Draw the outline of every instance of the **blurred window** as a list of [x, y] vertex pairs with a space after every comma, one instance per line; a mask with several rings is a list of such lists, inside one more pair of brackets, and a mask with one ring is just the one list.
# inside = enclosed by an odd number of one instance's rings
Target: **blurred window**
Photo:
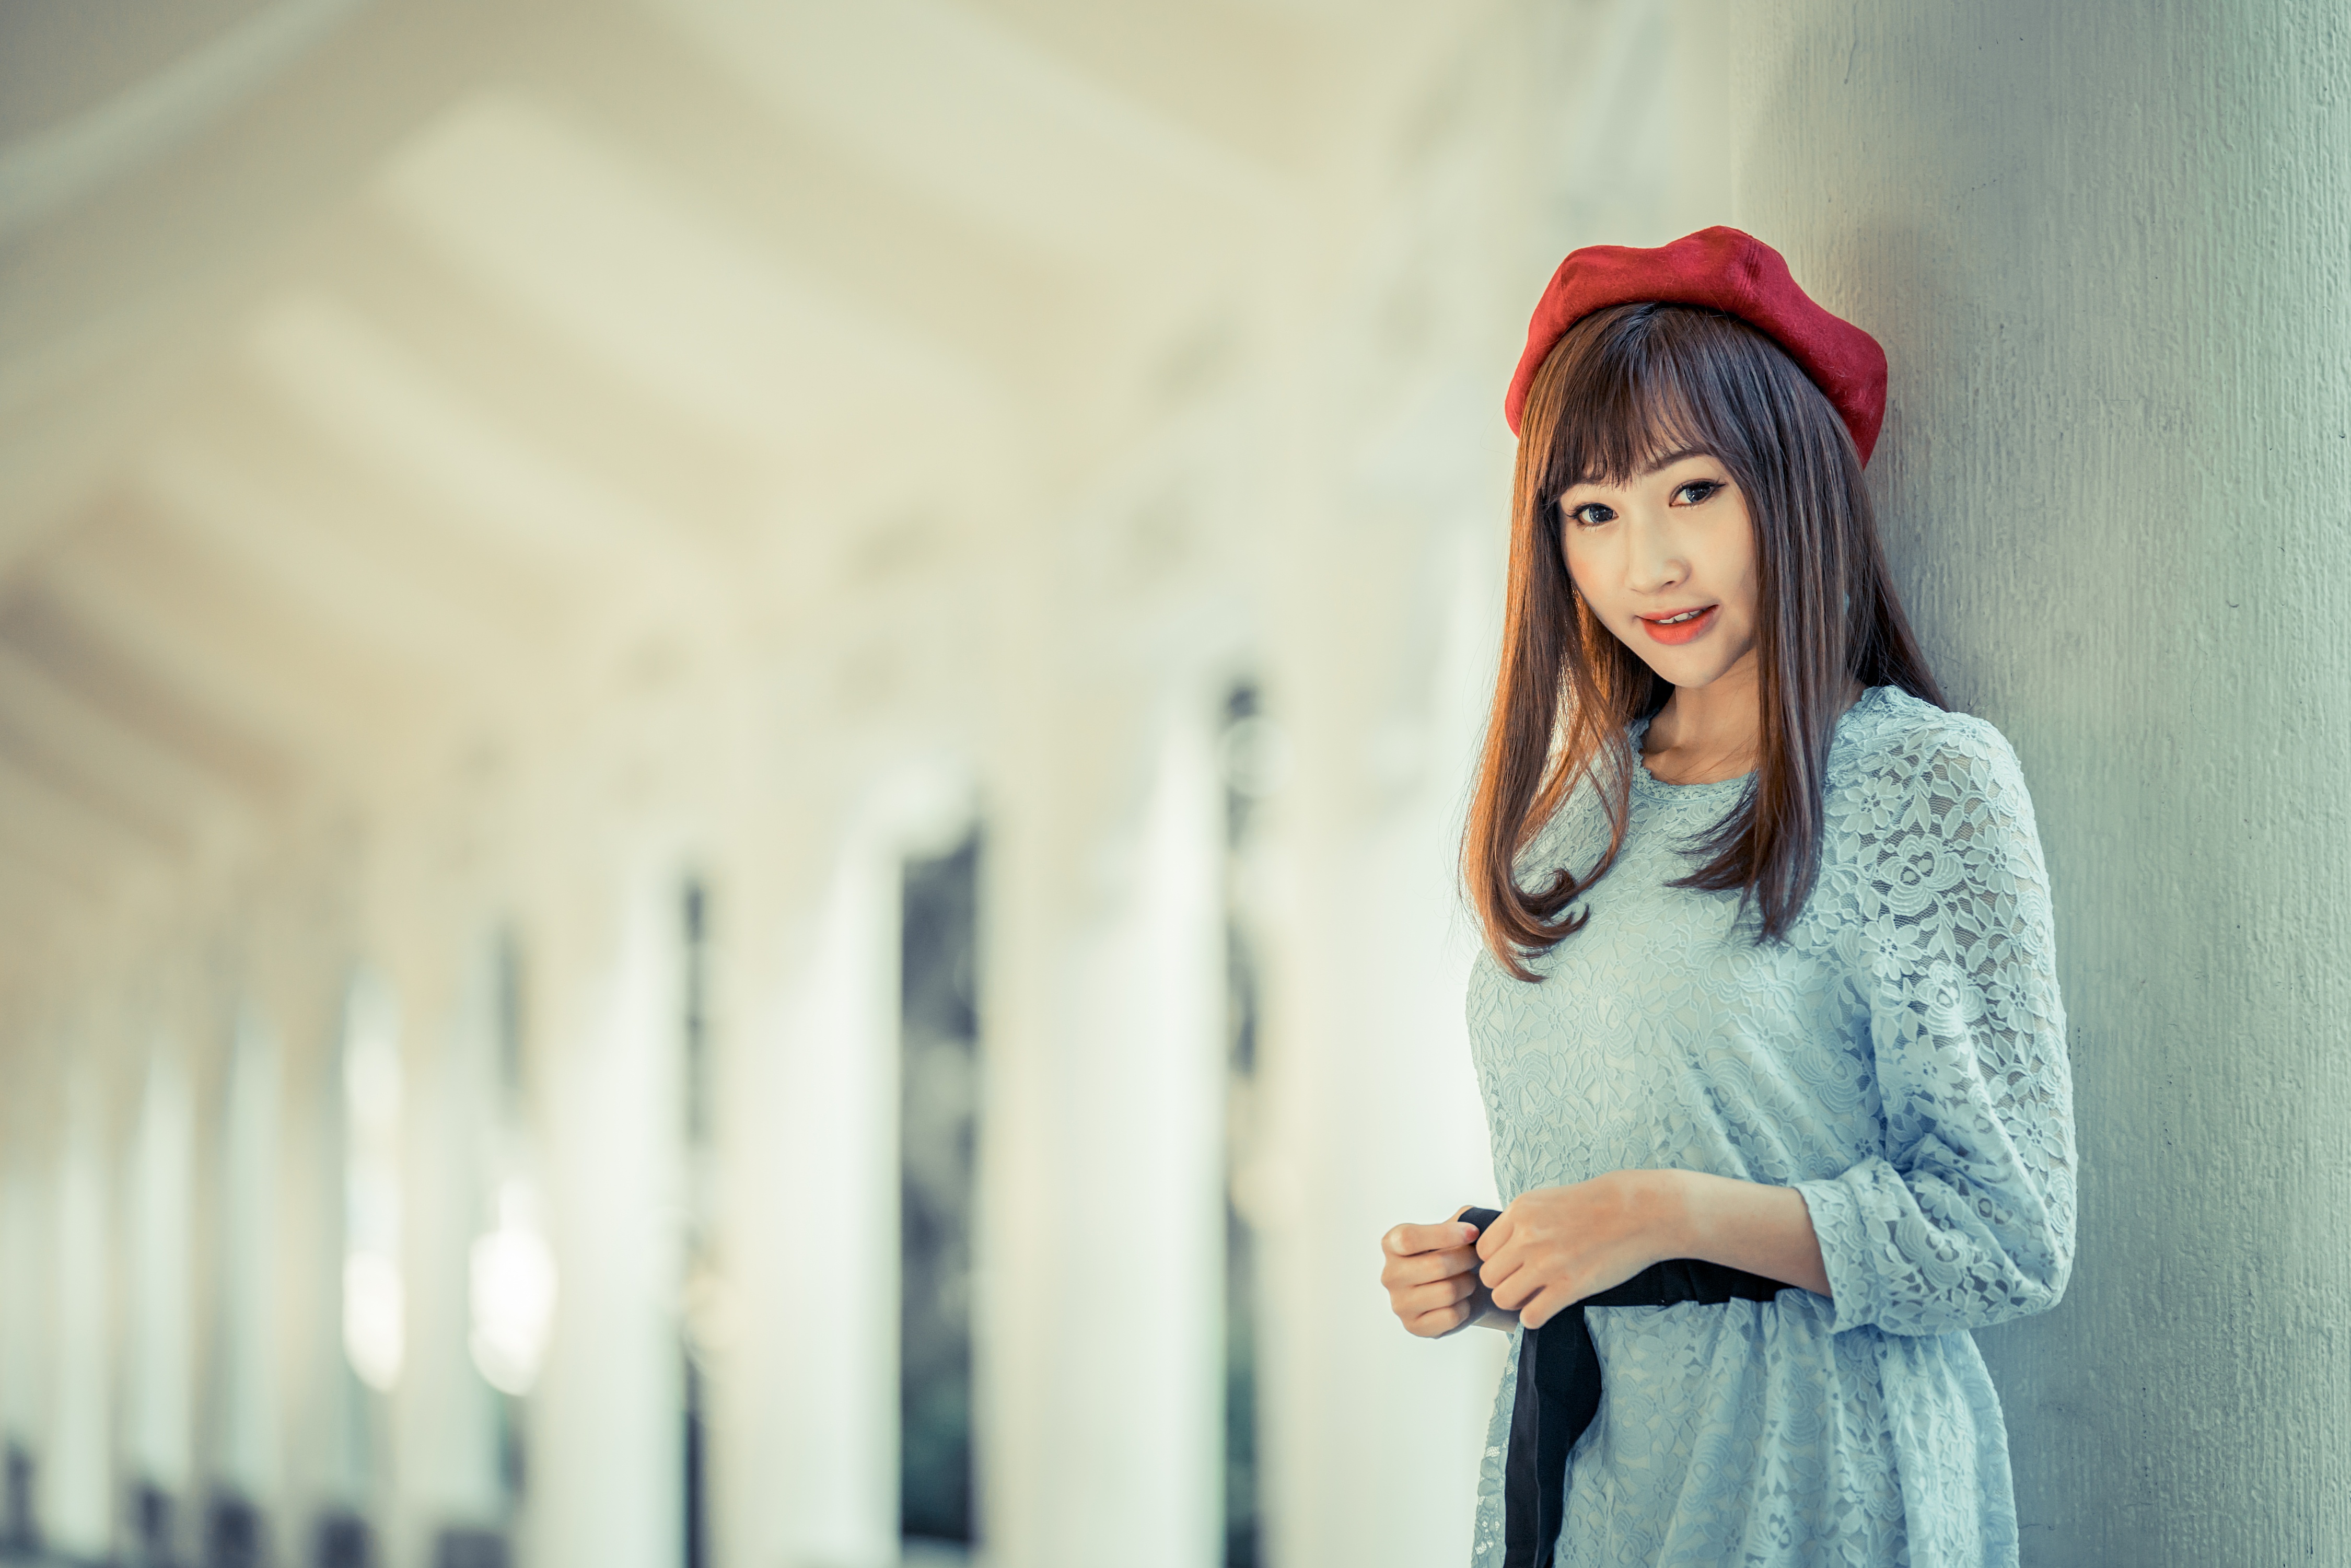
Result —
[[35, 1512], [35, 1462], [29, 1448], [13, 1439], [6, 1444], [5, 1458], [5, 1515], [0, 1517], [0, 1550], [14, 1554], [30, 1554], [38, 1551], [41, 1541]]
[[268, 1557], [266, 1523], [257, 1507], [246, 1499], [228, 1491], [214, 1495], [207, 1515], [204, 1561], [206, 1568], [267, 1568]]
[[944, 857], [909, 861], [904, 877], [901, 1019], [902, 1305], [901, 1310], [901, 1527], [904, 1538], [968, 1546], [974, 1540], [971, 1300], [978, 1029], [977, 999], [979, 840], [977, 833]]
[[1224, 1568], [1256, 1568], [1261, 1560], [1261, 1526], [1259, 1501], [1257, 1350], [1258, 1338], [1256, 1243], [1250, 1215], [1251, 1175], [1254, 1168], [1259, 1006], [1258, 958], [1246, 910], [1249, 861], [1257, 805], [1278, 786], [1284, 763], [1280, 736], [1262, 714], [1257, 687], [1242, 682], [1228, 693], [1217, 749], [1226, 790], [1224, 894], [1228, 1045], [1226, 1113], [1224, 1347]]
[[707, 894], [699, 879], [688, 879], [682, 898], [684, 947], [682, 969], [684, 1134], [689, 1182], [684, 1336], [684, 1568], [708, 1568], [710, 1538], [705, 1356], [708, 1310], [716, 1276], [709, 1226], [713, 1157], [713, 1067], [709, 1027], [710, 951]]
[[314, 1568], [376, 1568], [377, 1557], [371, 1527], [364, 1518], [348, 1511], [333, 1511], [320, 1518], [315, 1533]]

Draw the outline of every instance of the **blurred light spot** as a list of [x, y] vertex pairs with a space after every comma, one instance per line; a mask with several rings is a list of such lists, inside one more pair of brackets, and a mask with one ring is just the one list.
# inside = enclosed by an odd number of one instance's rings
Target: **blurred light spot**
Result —
[[530, 1391], [540, 1367], [557, 1298], [557, 1273], [552, 1251], [535, 1226], [535, 1199], [527, 1183], [510, 1180], [500, 1190], [498, 1228], [475, 1239], [470, 1255], [471, 1355], [483, 1378], [501, 1392], [518, 1396]]
[[396, 1386], [404, 1354], [404, 1288], [399, 1267], [392, 1259], [373, 1252], [352, 1252], [345, 1260], [343, 1278], [343, 1335], [346, 1354], [355, 1372], [368, 1386], [387, 1393]]

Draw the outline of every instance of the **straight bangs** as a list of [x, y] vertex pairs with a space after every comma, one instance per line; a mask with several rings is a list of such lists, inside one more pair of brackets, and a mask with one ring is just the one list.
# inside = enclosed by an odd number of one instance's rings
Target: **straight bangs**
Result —
[[[1703, 453], [1723, 462], [1750, 498], [1779, 458], [1790, 462], [1809, 481], [1834, 483], [1837, 446], [1850, 443], [1825, 398], [1768, 337], [1744, 321], [1711, 308], [1638, 304], [1596, 313], [1573, 328], [1543, 368], [1556, 371], [1555, 412], [1538, 499], [1551, 507], [1576, 483], [1625, 484], [1672, 457]], [[1585, 340], [1571, 348], [1568, 340], [1589, 327]]]
[[[1704, 453], [1721, 462], [1743, 495], [1754, 528], [1758, 580], [1759, 758], [1752, 786], [1695, 851], [1706, 862], [1674, 885], [1741, 893], [1740, 915], [1757, 910], [1759, 941], [1783, 938], [1816, 881], [1826, 752], [1851, 685], [1895, 685], [1939, 706], [1943, 700], [1908, 628], [1883, 557], [1857, 454], [1834, 408], [1775, 341], [1742, 319], [1706, 308], [1646, 302], [1598, 310], [1572, 325], [1538, 371], [1521, 413], [1501, 667], [1464, 845], [1464, 873], [1495, 958], [1520, 979], [1535, 978], [1526, 961], [1583, 928], [1589, 910], [1573, 908], [1615, 862], [1629, 818], [1630, 725], [1660, 710], [1674, 689], [1584, 607], [1564, 566], [1559, 500], [1576, 483], [1623, 484], [1677, 456]], [[1536, 869], [1538, 886], [1521, 886], [1520, 859], [1580, 782], [1600, 791], [1612, 826], [1608, 844], [1591, 867]]]
[[1578, 483], [1624, 485], [1676, 454], [1715, 451], [1721, 420], [1708, 418], [1694, 355], [1662, 331], [1633, 329], [1606, 334], [1585, 354], [1569, 356], [1562, 364], [1559, 418], [1551, 438], [1542, 489], [1552, 502]]

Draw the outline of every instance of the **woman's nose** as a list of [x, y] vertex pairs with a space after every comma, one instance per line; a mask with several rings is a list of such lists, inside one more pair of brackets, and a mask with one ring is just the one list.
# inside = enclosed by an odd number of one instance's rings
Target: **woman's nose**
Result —
[[1672, 587], [1688, 576], [1687, 562], [1667, 530], [1654, 526], [1636, 525], [1630, 532], [1627, 586], [1637, 593], [1656, 593]]

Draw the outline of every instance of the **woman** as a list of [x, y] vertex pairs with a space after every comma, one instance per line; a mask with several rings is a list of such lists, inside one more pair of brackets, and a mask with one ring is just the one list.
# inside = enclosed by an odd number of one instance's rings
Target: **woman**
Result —
[[1410, 1332], [1437, 1337], [1475, 1321], [1520, 1330], [1489, 1437], [1476, 1530], [1478, 1564], [1895, 1564], [1949, 1568], [2015, 1562], [2018, 1534], [2001, 1407], [1968, 1330], [2052, 1307], [2064, 1290], [2074, 1247], [2074, 1140], [2049, 895], [2031, 805], [2012, 751], [1989, 723], [1946, 710], [1890, 583], [1861, 475], [1883, 413], [1884, 359], [1873, 339], [1807, 298], [1773, 250], [1719, 227], [1651, 251], [1594, 246], [1568, 256], [1539, 305], [1506, 409], [1520, 437], [1503, 660], [1464, 857], [1488, 943], [1470, 981], [1468, 1020], [1505, 1209], [1390, 1231], [1382, 1281]]

